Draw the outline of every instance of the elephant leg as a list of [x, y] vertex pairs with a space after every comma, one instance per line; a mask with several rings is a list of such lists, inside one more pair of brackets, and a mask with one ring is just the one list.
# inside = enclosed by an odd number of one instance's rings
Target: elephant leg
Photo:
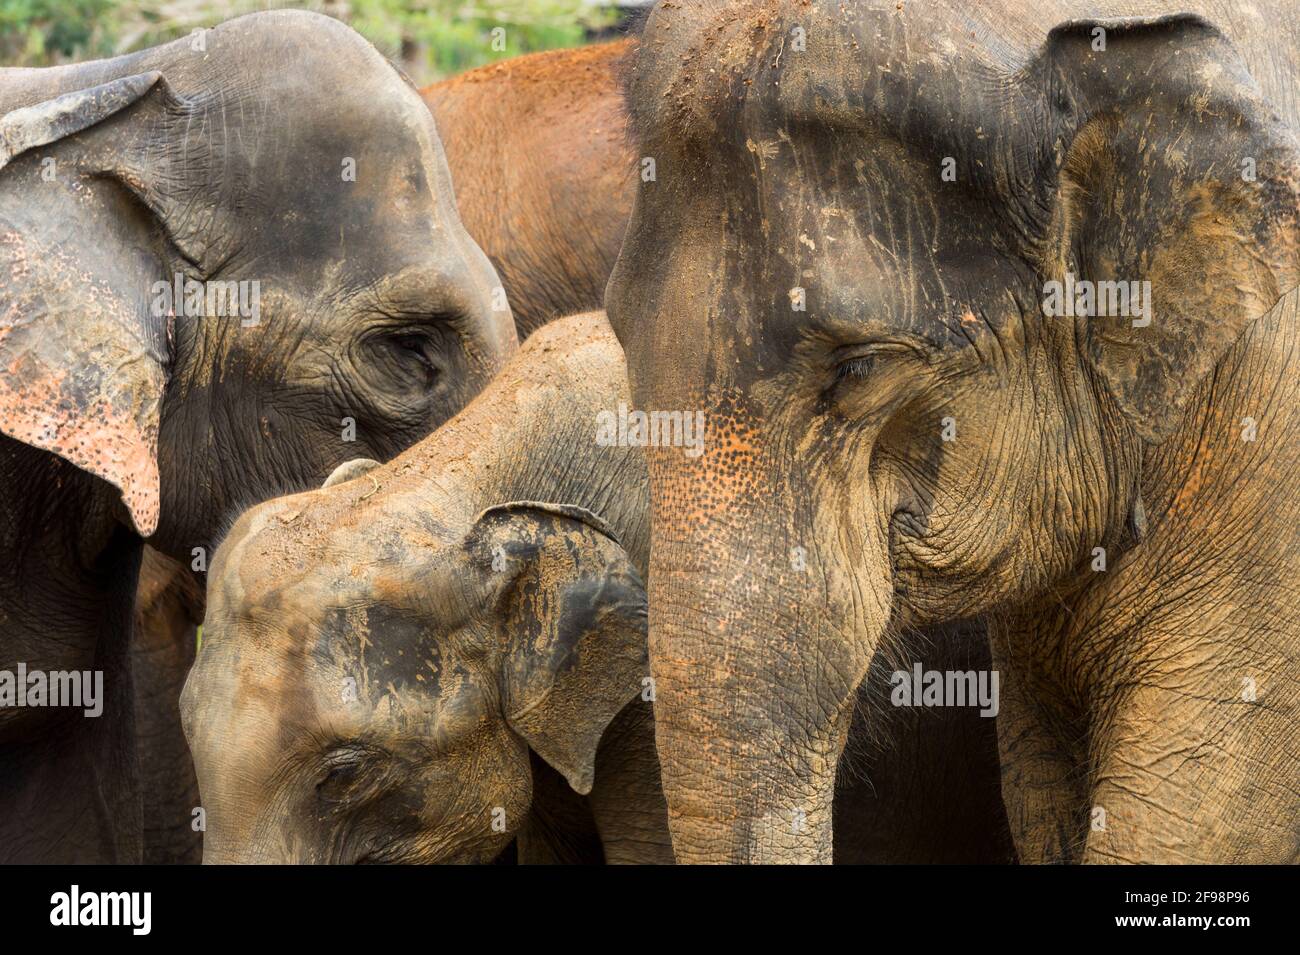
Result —
[[1279, 864], [1300, 862], [1300, 811], [1295, 770], [1300, 761], [1296, 731], [1296, 680], [1286, 678], [1285, 663], [1262, 667], [1223, 654], [1181, 653], [1160, 668], [1164, 676], [1126, 690], [1098, 730], [1091, 802], [1094, 815], [1082, 861], [1093, 863]]
[[595, 782], [588, 801], [604, 847], [605, 861], [610, 864], [672, 864], [674, 859], [654, 735], [653, 706], [637, 699], [627, 705], [606, 730], [597, 754]]
[[1041, 637], [1040, 629], [1032, 624], [1017, 626], [1003, 620], [992, 625], [993, 664], [1000, 677], [1000, 707], [997, 719], [997, 739], [1001, 767], [1002, 797], [1019, 861], [1026, 864], [1057, 864], [1078, 861], [1089, 822], [1087, 774], [1082, 745], [1085, 733], [1081, 723], [1066, 713], [1061, 694], [1025, 654], [1016, 651]]
[[191, 575], [180, 565], [146, 546], [142, 563], [134, 616], [131, 661], [135, 691], [135, 716], [144, 828], [144, 862], [152, 864], [201, 862], [202, 834], [193, 828], [193, 810], [200, 805], [198, 786], [189, 750], [181, 728], [178, 700], [196, 651], [196, 625], [202, 618], [203, 596]]

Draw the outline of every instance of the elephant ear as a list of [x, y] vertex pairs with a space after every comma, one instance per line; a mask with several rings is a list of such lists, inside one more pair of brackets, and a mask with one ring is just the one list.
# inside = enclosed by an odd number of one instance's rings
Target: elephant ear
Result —
[[[1136, 283], [1140, 295], [1149, 289], [1149, 311], [1079, 319], [1093, 366], [1126, 417], [1145, 440], [1158, 443], [1177, 427], [1197, 386], [1255, 320], [1268, 312], [1297, 283], [1300, 270], [1300, 156], [1294, 136], [1264, 100], [1236, 50], [1213, 26], [1197, 16], [1179, 15], [1158, 18], [1069, 22], [1052, 30], [1041, 62], [1059, 134], [1054, 145], [1059, 174], [1043, 265], [1049, 279]], [[1105, 291], [1114, 310], [1115, 286]]]
[[540, 757], [564, 776], [575, 791], [586, 795], [592, 788], [597, 747], [607, 726], [637, 693], [648, 670], [646, 593], [641, 579], [612, 532], [598, 517], [579, 507], [535, 502], [517, 502], [490, 508], [478, 517], [468, 539], [476, 562], [496, 581], [498, 619], [504, 621], [503, 652], [499, 682], [506, 720]]
[[[118, 487], [138, 533], [148, 537], [157, 527], [159, 503], [157, 448], [161, 401], [170, 359], [168, 317], [152, 303], [152, 290], [163, 270], [142, 211], [94, 182], [114, 178], [149, 209], [163, 208], [151, 186], [148, 145], [166, 114], [174, 114], [176, 104], [157, 71], [118, 79], [11, 111], [0, 118], [0, 429], [22, 443], [51, 452]], [[54, 176], [44, 176], [49, 158]]]

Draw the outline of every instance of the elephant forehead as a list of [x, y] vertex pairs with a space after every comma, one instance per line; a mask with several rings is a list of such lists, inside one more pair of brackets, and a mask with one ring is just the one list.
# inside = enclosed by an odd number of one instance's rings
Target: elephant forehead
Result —
[[[638, 224], [651, 239], [630, 243], [625, 256], [657, 246], [655, 263], [630, 281], [658, 286], [632, 309], [657, 307], [655, 351], [679, 353], [695, 370], [683, 379], [727, 377], [727, 368], [778, 366], [814, 337], [842, 345], [902, 334], [933, 350], [964, 351], [993, 330], [1015, 321], [1033, 286], [1033, 234], [1041, 224], [1023, 208], [1033, 201], [1016, 176], [1043, 160], [1049, 136], [1014, 118], [1013, 106], [1031, 114], [1040, 95], [1034, 82], [1015, 84], [1010, 71], [1025, 58], [987, 45], [987, 33], [941, 27], [926, 31], [892, 4], [814, 4], [779, 18], [763, 3], [734, 3], [708, 8], [687, 3], [666, 16], [673, 29], [653, 30], [634, 91], [638, 125], [646, 150], [663, 155], [662, 184], [643, 186]], [[1002, 98], [964, 97], [957, 76], [964, 72], [977, 84], [998, 79]], [[706, 163], [680, 141], [702, 131], [713, 145]], [[628, 354], [634, 376], [644, 362], [635, 345]], [[695, 46], [711, 35], [719, 49], [703, 52]]]
[[634, 122], [644, 139], [670, 133], [674, 138], [741, 139], [759, 112], [791, 127], [809, 123], [849, 128], [929, 121], [985, 101], [980, 95], [963, 96], [962, 79], [986, 86], [1023, 66], [1042, 41], [1053, 16], [1026, 18], [1000, 4], [899, 3], [894, 0], [816, 0], [796, 5], [768, 0], [688, 0], [659, 7], [647, 28], [630, 96]]
[[[756, 380], [770, 379], [801, 363], [825, 362], [837, 349], [884, 342], [911, 345], [928, 354], [954, 355], [978, 350], [982, 339], [1014, 329], [1022, 313], [1021, 302], [1033, 300], [1034, 276], [1027, 260], [1007, 255], [969, 213], [955, 211], [961, 200], [951, 202], [947, 220], [940, 201], [903, 188], [881, 189], [882, 177], [866, 177], [834, 196], [821, 183], [807, 193], [806, 201], [781, 192], [781, 179], [796, 185], [815, 171], [773, 158], [766, 181], [734, 180], [723, 211], [707, 229], [692, 228], [687, 235], [661, 220], [656, 247], [662, 254], [634, 276], [635, 296], [628, 307], [653, 310], [655, 320], [641, 323], [646, 338], [629, 343], [627, 360], [634, 376], [678, 394], [683, 409], [709, 398], [698, 390], [699, 383], [729, 379], [746, 390]], [[688, 198], [663, 200], [662, 220], [694, 216], [700, 205]]]

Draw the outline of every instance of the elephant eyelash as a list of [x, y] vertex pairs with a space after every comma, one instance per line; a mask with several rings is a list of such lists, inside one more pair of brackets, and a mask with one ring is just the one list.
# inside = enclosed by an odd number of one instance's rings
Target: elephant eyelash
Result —
[[406, 335], [397, 337], [393, 341], [394, 345], [402, 350], [411, 352], [424, 364], [432, 370], [434, 366], [427, 353], [428, 342], [420, 335]]
[[865, 380], [879, 372], [881, 359], [890, 357], [913, 360], [925, 360], [925, 355], [914, 345], [907, 343], [883, 342], [872, 345], [856, 347], [857, 353], [839, 362], [836, 368], [835, 379], [837, 384], [848, 379]]
[[317, 790], [328, 783], [344, 781], [362, 767], [372, 754], [367, 747], [353, 743], [344, 743], [325, 753], [322, 758], [322, 770], [317, 783]]
[[854, 358], [844, 362], [839, 365], [836, 372], [836, 382], [848, 379], [866, 380], [875, 368], [876, 357], [872, 355]]
[[360, 768], [359, 763], [344, 763], [330, 767], [323, 778], [318, 782], [316, 787], [319, 792], [324, 786], [340, 784], [349, 781]]

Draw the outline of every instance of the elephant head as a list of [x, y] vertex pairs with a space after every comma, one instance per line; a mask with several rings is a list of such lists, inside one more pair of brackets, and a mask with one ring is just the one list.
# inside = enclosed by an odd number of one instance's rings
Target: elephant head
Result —
[[[1095, 547], [1122, 552], [1141, 531], [1140, 456], [1175, 430], [1206, 378], [1252, 323], [1297, 283], [1297, 142], [1250, 77], [1241, 55], [1216, 27], [1195, 15], [1098, 21], [1072, 19], [1068, 3], [1046, 37], [1022, 4], [804, 3], [684, 1], [659, 7], [645, 30], [631, 100], [643, 156], [654, 158], [656, 177], [641, 184], [627, 238], [606, 295], [611, 322], [625, 349], [633, 401], [642, 410], [705, 413], [704, 453], [651, 450], [650, 656], [657, 687], [656, 728], [675, 847], [680, 861], [828, 861], [831, 796], [854, 693], [878, 645], [896, 628], [963, 619], [1031, 600], [1086, 571]], [[1071, 307], [1052, 305], [1069, 288]]]
[[[598, 743], [609, 724], [640, 690], [647, 671], [644, 588], [623, 542], [637, 536], [637, 525], [615, 529], [572, 488], [570, 470], [581, 455], [606, 454], [611, 479], [644, 489], [644, 469], [635, 450], [593, 445], [593, 412], [625, 389], [621, 355], [603, 317], [548, 325], [461, 415], [386, 466], [344, 465], [339, 484], [262, 504], [241, 517], [217, 553], [212, 572], [203, 646], [182, 695], [182, 713], [206, 811], [205, 861], [408, 862], [487, 861], [502, 849], [529, 814], [532, 785], [530, 750], [559, 772], [579, 794], [591, 791]], [[533, 456], [521, 467], [518, 446], [545, 433], [549, 446], [571, 452]], [[564, 503], [510, 499], [521, 488], [553, 490]], [[603, 507], [621, 525], [623, 513], [644, 514], [643, 489], [634, 507]]]
[[108, 482], [121, 493], [124, 519], [165, 551], [188, 558], [194, 546], [207, 546], [234, 509], [319, 479], [344, 460], [358, 456], [391, 457], [461, 408], [516, 347], [512, 321], [490, 264], [461, 227], [435, 126], [415, 90], [362, 38], [336, 21], [311, 14], [280, 12], [248, 16], [160, 47], [111, 60], [50, 69], [0, 71], [0, 430], [13, 439], [51, 452]]

